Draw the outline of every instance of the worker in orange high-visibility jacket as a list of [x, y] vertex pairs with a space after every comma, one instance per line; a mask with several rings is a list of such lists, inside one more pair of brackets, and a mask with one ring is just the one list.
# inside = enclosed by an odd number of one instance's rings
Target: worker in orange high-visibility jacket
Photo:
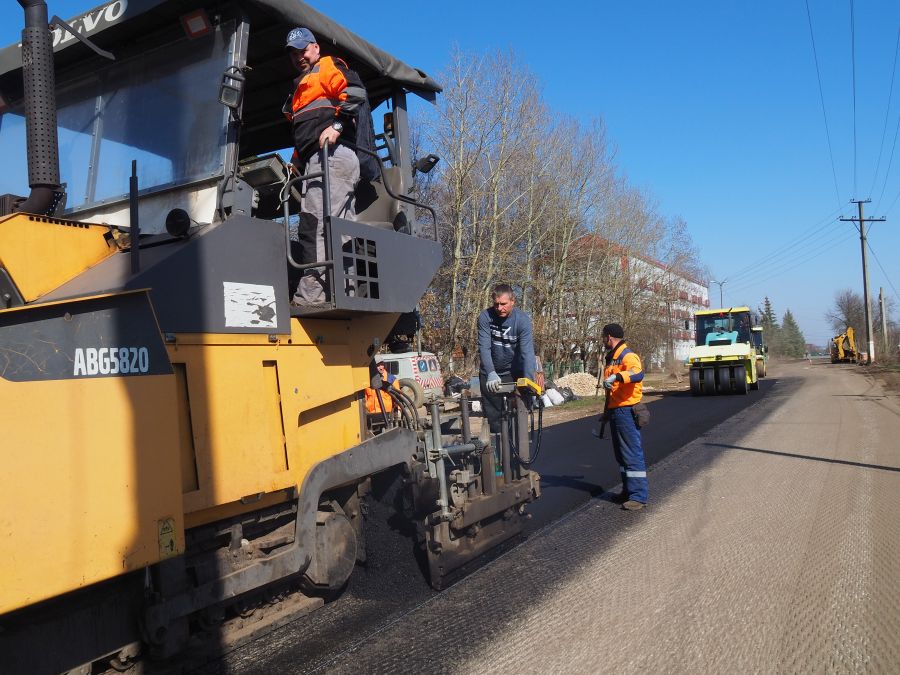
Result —
[[640, 430], [636, 422], [634, 406], [640, 404], [642, 397], [642, 382], [644, 375], [640, 359], [625, 343], [623, 326], [612, 322], [603, 327], [601, 335], [606, 351], [603, 385], [606, 390], [607, 401], [604, 414], [609, 425], [615, 457], [619, 464], [622, 481], [622, 492], [616, 497], [625, 510], [640, 510], [646, 505], [648, 498], [648, 485], [645, 461]]
[[[295, 150], [292, 163], [301, 174], [319, 173], [328, 168], [330, 216], [356, 221], [354, 190], [360, 176], [360, 163], [355, 151], [343, 143], [356, 144], [359, 111], [367, 101], [367, 94], [358, 75], [341, 59], [331, 56], [322, 56], [316, 38], [308, 28], [296, 27], [287, 36], [286, 48], [292, 64], [301, 75], [295, 80], [293, 92], [286, 101], [282, 111], [292, 125]], [[326, 261], [324, 232], [324, 180], [320, 178], [306, 182], [302, 210], [315, 218], [301, 220], [298, 235], [302, 250], [301, 263]], [[305, 269], [292, 302], [298, 305], [314, 305], [327, 302], [330, 298], [325, 267]], [[328, 142], [328, 157], [324, 157], [324, 144]]]
[[393, 411], [394, 407], [393, 397], [384, 389], [391, 388], [400, 390], [399, 383], [399, 379], [395, 376], [387, 372], [384, 362], [376, 364], [376, 371], [381, 377], [382, 386], [380, 388], [370, 387], [366, 387], [364, 391], [366, 410], [368, 414], [379, 415], [383, 412], [388, 415]]

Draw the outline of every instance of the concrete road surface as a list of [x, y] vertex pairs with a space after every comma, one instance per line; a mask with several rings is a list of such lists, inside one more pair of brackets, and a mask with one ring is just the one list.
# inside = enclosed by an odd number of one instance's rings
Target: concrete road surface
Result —
[[[219, 672], [597, 672], [900, 672], [900, 402], [849, 366], [795, 364], [787, 366], [757, 399], [668, 397], [656, 403], [653, 435], [647, 429], [648, 456], [680, 439], [694, 439], [650, 468], [651, 506], [643, 512], [626, 513], [602, 498], [583, 500], [613, 486], [616, 476], [579, 453], [597, 452], [588, 419], [559, 427], [557, 442], [571, 447], [580, 465], [564, 464], [562, 451], [542, 471], [548, 481], [544, 514], [535, 522], [546, 522], [570, 505], [584, 502], [560, 520], [537, 530], [524, 542], [441, 594], [430, 593], [408, 575], [387, 589], [393, 600], [368, 590], [343, 599], [226, 657], [216, 666]], [[712, 428], [709, 420], [724, 414], [727, 419]]]

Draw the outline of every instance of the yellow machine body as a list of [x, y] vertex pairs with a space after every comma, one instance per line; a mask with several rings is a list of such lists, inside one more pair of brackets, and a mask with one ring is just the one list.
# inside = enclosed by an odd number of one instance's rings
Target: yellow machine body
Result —
[[[0, 499], [0, 614], [144, 567], [184, 551], [182, 496], [179, 489], [178, 414], [174, 376], [168, 375], [15, 381], [11, 355], [0, 351], [0, 424], [4, 441], [3, 482]], [[0, 311], [0, 322], [47, 309], [44, 305]], [[61, 310], [76, 313], [87, 300], [59, 303]]]
[[0, 267], [4, 268], [15, 283], [25, 302], [32, 302], [118, 251], [113, 237], [107, 227], [26, 214], [15, 214], [0, 218]]
[[188, 526], [195, 526], [255, 508], [262, 502], [283, 500], [290, 489], [301, 486], [310, 469], [319, 462], [360, 443], [361, 421], [358, 394], [369, 381], [367, 348], [371, 345], [373, 335], [388, 331], [396, 315], [363, 317], [352, 321], [292, 320], [290, 336], [279, 336], [273, 344], [265, 335], [176, 335], [167, 348], [176, 373], [180, 418], [189, 424], [190, 433], [182, 432], [179, 442], [184, 508]]
[[[173, 371], [167, 375], [16, 382], [0, 377], [5, 447], [29, 450], [11, 454], [5, 462], [4, 490], [0, 491], [0, 615], [154, 563], [184, 551], [184, 529], [252, 511], [290, 498], [315, 464], [360, 443], [361, 419], [358, 393], [369, 383], [367, 348], [395, 322], [396, 315], [373, 315], [352, 321], [292, 320], [290, 336], [191, 334], [169, 336], [165, 349]], [[48, 305], [33, 305], [0, 312], [10, 320]], [[90, 299], [50, 303], [72, 312]]]
[[852, 327], [848, 327], [845, 332], [832, 338], [831, 347], [831, 363], [848, 362], [854, 362], [860, 359], [860, 352], [855, 340], [855, 332]]

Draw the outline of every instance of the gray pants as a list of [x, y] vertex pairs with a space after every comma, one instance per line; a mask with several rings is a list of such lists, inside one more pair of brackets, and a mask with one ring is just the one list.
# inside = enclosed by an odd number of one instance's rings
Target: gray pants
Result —
[[[328, 162], [330, 189], [330, 215], [349, 220], [356, 220], [354, 190], [360, 176], [359, 161], [354, 151], [340, 144], [330, 148]], [[314, 238], [316, 262], [326, 260], [323, 213], [324, 184], [322, 177], [308, 181], [302, 205], [303, 211], [313, 214], [317, 220]], [[329, 298], [328, 280], [328, 270], [324, 268], [305, 270], [293, 299], [299, 304], [313, 304], [327, 302]], [[322, 171], [322, 152], [317, 152], [309, 161], [302, 173], [313, 173]], [[304, 259], [312, 259], [311, 250], [304, 255]], [[312, 246], [301, 235], [300, 240], [307, 246]], [[333, 252], [332, 256], [340, 259], [340, 252]]]

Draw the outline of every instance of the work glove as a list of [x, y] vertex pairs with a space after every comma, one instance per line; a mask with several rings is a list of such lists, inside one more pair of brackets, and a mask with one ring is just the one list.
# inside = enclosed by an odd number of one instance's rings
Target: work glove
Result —
[[610, 391], [617, 378], [615, 374], [613, 374], [605, 379], [603, 382], [603, 388]]
[[487, 377], [486, 382], [486, 387], [488, 391], [497, 394], [500, 390], [501, 382], [501, 378], [497, 373], [492, 371]]

